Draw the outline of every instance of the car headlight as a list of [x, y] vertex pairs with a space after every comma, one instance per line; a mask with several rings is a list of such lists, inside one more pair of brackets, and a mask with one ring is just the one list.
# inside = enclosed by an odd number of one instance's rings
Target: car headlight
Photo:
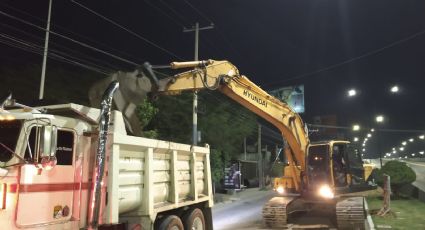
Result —
[[322, 185], [319, 189], [319, 195], [325, 198], [331, 199], [334, 198], [334, 194], [331, 188], [327, 185]]
[[279, 194], [283, 194], [284, 192], [284, 188], [281, 186], [279, 186], [276, 190]]

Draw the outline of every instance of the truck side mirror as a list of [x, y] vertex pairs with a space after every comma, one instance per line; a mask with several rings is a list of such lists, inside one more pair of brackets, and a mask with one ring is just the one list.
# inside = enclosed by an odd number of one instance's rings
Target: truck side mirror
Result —
[[35, 157], [34, 161], [38, 167], [48, 170], [52, 169], [56, 165], [57, 161], [56, 155], [57, 141], [57, 127], [52, 125], [44, 125], [46, 126], [37, 127], [36, 136], [36, 149], [35, 147], [36, 152], [34, 156]]

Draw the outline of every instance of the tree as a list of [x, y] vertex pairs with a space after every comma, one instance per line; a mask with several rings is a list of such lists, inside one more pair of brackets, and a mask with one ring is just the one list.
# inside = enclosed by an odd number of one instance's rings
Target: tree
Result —
[[[198, 128], [202, 133], [202, 140], [199, 145], [208, 143], [211, 148], [211, 164], [213, 180], [218, 182], [222, 179], [225, 165], [231, 158], [235, 159], [240, 152], [244, 137], [251, 135], [256, 129], [256, 116], [251, 112], [234, 102], [216, 92], [204, 92], [199, 92], [199, 108], [198, 119]], [[144, 129], [157, 130], [158, 138], [175, 142], [191, 144], [192, 130], [192, 102], [193, 98], [192, 93], [184, 93], [177, 96], [164, 96], [152, 103], [158, 110], [155, 116]]]
[[383, 186], [383, 174], [386, 174], [390, 176], [391, 180], [391, 188], [393, 192], [396, 196], [400, 196], [400, 190], [403, 186], [411, 183], [415, 181], [416, 179], [416, 174], [405, 162], [395, 161], [388, 161], [382, 168], [377, 170], [377, 181], [378, 185]]

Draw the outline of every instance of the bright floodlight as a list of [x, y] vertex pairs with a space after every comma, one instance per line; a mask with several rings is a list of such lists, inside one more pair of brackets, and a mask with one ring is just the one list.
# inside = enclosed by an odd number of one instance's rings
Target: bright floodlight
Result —
[[360, 130], [360, 126], [356, 124], [354, 125], [353, 126], [353, 131], [357, 131]]
[[357, 93], [355, 89], [351, 89], [349, 90], [348, 91], [348, 96], [351, 97], [355, 96]]
[[415, 140], [412, 138], [410, 138], [409, 141], [412, 142]]
[[419, 138], [421, 139], [425, 139], [425, 135], [420, 135]]
[[380, 123], [384, 122], [384, 116], [380, 115], [379, 115], [377, 116], [376, 117], [376, 122]]
[[396, 84], [395, 86], [392, 86], [390, 90], [392, 93], [396, 93], [399, 92], [399, 88]]
[[355, 142], [359, 141], [359, 138], [358, 137], [354, 137], [353, 141], [354, 139], [354, 143]]

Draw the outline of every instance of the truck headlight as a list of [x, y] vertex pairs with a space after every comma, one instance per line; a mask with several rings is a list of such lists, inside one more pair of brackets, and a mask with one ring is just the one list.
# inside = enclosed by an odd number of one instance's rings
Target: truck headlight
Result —
[[279, 194], [283, 194], [284, 192], [284, 188], [281, 186], [279, 186], [276, 190]]
[[319, 189], [319, 195], [325, 198], [331, 199], [334, 198], [334, 194], [331, 188], [327, 185], [322, 185]]

